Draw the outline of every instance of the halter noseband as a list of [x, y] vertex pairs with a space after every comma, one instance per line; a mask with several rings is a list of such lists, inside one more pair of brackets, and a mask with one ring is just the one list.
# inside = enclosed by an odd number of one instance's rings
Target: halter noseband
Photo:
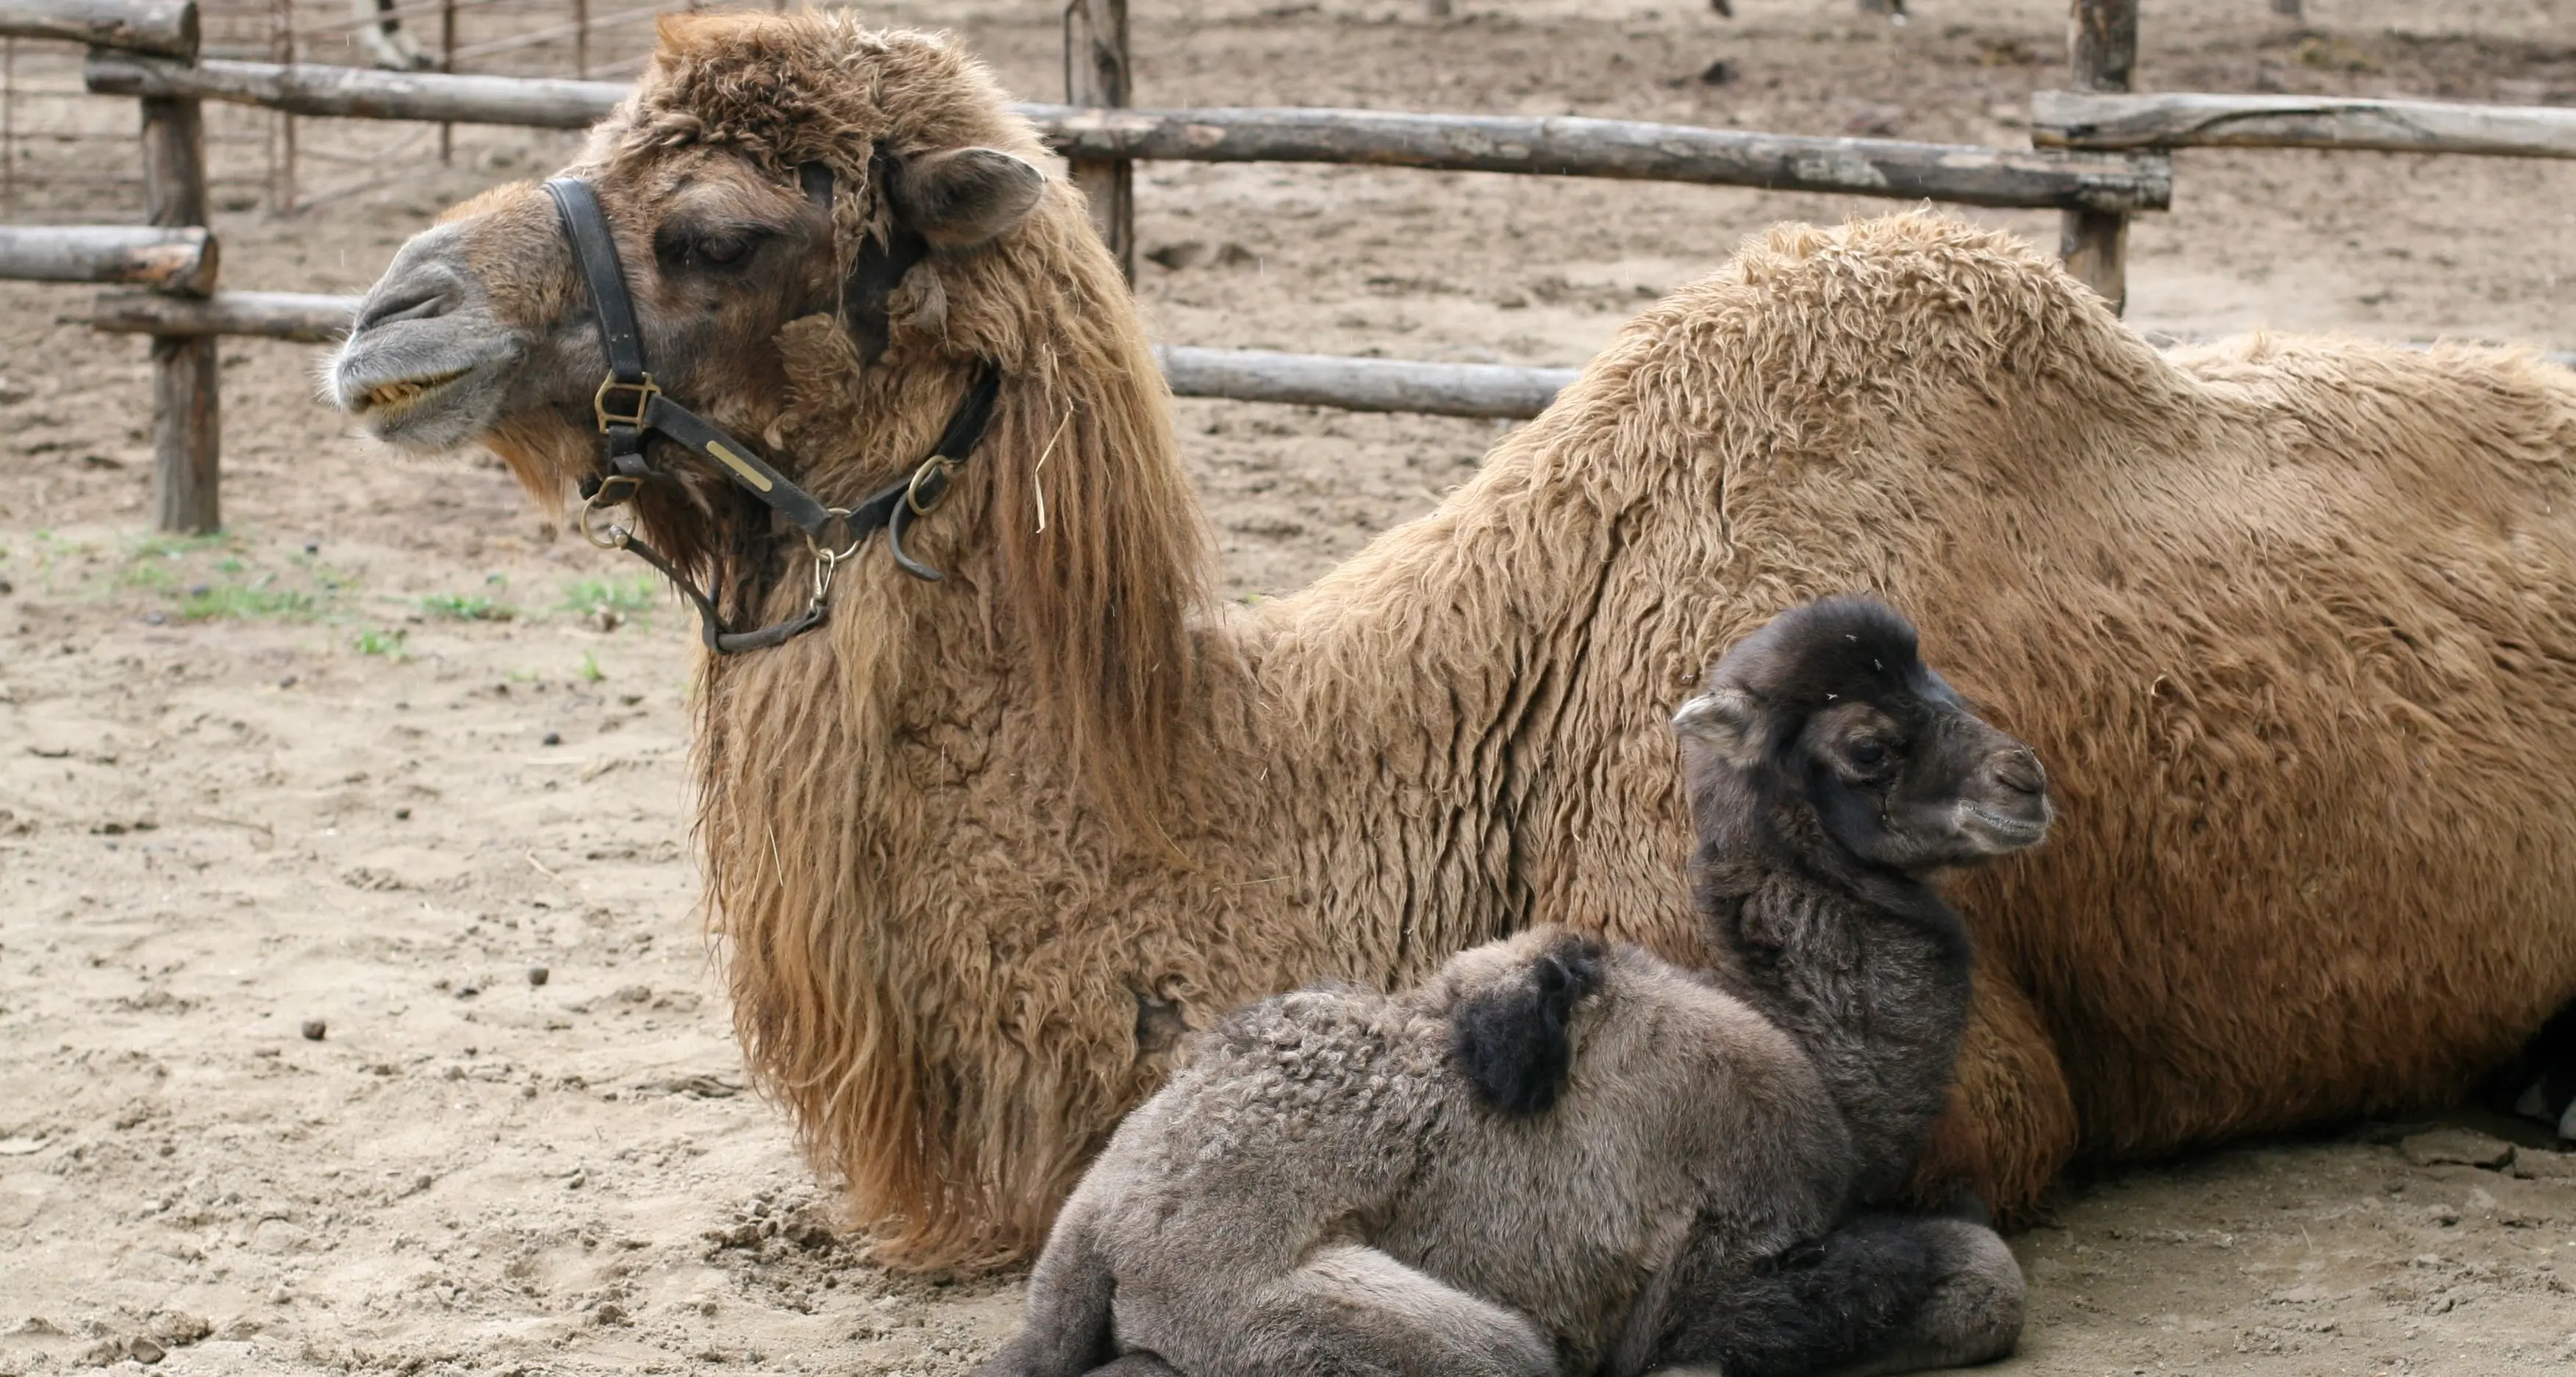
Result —
[[[582, 484], [581, 530], [598, 547], [631, 551], [669, 578], [697, 608], [707, 648], [724, 655], [775, 646], [824, 622], [833, 572], [879, 528], [887, 529], [890, 554], [898, 566], [917, 578], [935, 581], [943, 576], [904, 551], [902, 538], [912, 522], [932, 511], [949, 487], [951, 471], [971, 455], [989, 423], [1000, 386], [999, 366], [984, 360], [930, 455], [904, 479], [879, 490], [853, 508], [830, 508], [743, 443], [662, 392], [645, 365], [641, 337], [613, 237], [593, 189], [581, 178], [555, 178], [546, 183], [587, 290], [608, 370], [593, 398], [595, 422], [604, 438], [604, 467]], [[658, 433], [697, 454], [802, 532], [815, 561], [813, 596], [805, 609], [788, 619], [742, 633], [726, 630], [712, 595], [692, 584], [672, 562], [640, 541], [625, 524], [594, 530], [595, 513], [627, 503], [645, 483], [659, 477], [645, 454], [646, 437]], [[801, 174], [809, 192], [830, 206], [830, 170], [810, 163]], [[912, 244], [904, 262], [874, 265], [899, 277], [923, 250]], [[837, 551], [826, 535], [837, 525], [844, 540]]]

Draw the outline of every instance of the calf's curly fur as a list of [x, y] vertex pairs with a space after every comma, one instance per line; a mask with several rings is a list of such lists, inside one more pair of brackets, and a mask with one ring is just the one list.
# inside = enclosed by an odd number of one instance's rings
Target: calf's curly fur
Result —
[[[1727, 1220], [1729, 1252], [1764, 1257], [1825, 1229], [1842, 1203], [1838, 1164], [1850, 1146], [1826, 1089], [1796, 1045], [1738, 1001], [1643, 952], [1545, 928], [1457, 955], [1424, 986], [1393, 996], [1349, 988], [1301, 990], [1229, 1015], [1197, 1038], [1173, 1080], [1127, 1119], [1068, 1201], [1032, 1278], [1028, 1327], [980, 1377], [1077, 1377], [1120, 1354], [1148, 1353], [1188, 1377], [1300, 1373], [1530, 1377], [1596, 1370], [1609, 1355], [1641, 1286], [1680, 1255], [1704, 1216]], [[1545, 1112], [1519, 1112], [1479, 1079], [1555, 1039], [1577, 1048], [1561, 1097]], [[1520, 1067], [1505, 1084], [1525, 1088], [1537, 1067]]]

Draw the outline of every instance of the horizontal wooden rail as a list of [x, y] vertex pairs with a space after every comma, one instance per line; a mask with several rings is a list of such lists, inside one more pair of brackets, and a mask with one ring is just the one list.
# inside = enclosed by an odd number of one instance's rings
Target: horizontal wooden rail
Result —
[[2269, 147], [2576, 158], [2576, 108], [2469, 105], [2428, 101], [2279, 95], [2131, 94], [2041, 91], [2031, 97], [2031, 141], [2045, 147], [2096, 150], [2147, 150], [2189, 147]]
[[0, 37], [59, 40], [184, 60], [194, 59], [200, 50], [200, 23], [195, 0], [0, 0]]
[[593, 124], [632, 89], [627, 85], [573, 80], [399, 72], [309, 64], [283, 64], [210, 59], [191, 65], [99, 51], [91, 55], [84, 74], [88, 91], [97, 94], [155, 97], [187, 97], [261, 106], [294, 114], [577, 129]]
[[1749, 186], [1989, 206], [2151, 210], [2170, 205], [2170, 164], [2150, 158], [2091, 161], [2067, 154], [1873, 139], [1810, 137], [1578, 117], [1472, 116], [1307, 108], [1155, 110], [1022, 105], [1053, 144], [1070, 156], [1207, 161], [1319, 162]]
[[74, 318], [102, 330], [168, 336], [241, 335], [310, 343], [334, 342], [347, 332], [360, 298], [353, 296], [276, 292], [226, 291], [193, 300], [140, 292], [102, 293], [89, 314]]
[[0, 226], [0, 279], [58, 282], [131, 284], [196, 295], [211, 290], [217, 277], [218, 248], [208, 229], [199, 227], [105, 226]]
[[1471, 364], [1454, 364], [1157, 345], [1155, 352], [1175, 396], [1323, 406], [1346, 410], [1515, 419], [1535, 417], [1578, 376], [1578, 370]]
[[[1422, 362], [1180, 346], [1154, 347], [1175, 396], [1322, 406], [1340, 409], [1511, 419], [1534, 417], [1579, 375], [1575, 369]], [[140, 292], [102, 293], [89, 313], [69, 318], [102, 330], [163, 335], [243, 335], [311, 343], [334, 343], [345, 333], [359, 303], [359, 297], [300, 293], [228, 291], [197, 300]], [[2576, 353], [2547, 352], [2548, 361], [2576, 369]], [[2168, 338], [2168, 344], [2199, 343], [2199, 338]]]
[[[1175, 395], [1335, 407], [1339, 409], [1515, 419], [1536, 416], [1576, 375], [1576, 370], [1416, 362], [1158, 345], [1156, 353]], [[103, 330], [161, 335], [244, 335], [313, 343], [334, 342], [346, 331], [361, 299], [351, 296], [264, 292], [224, 292], [194, 300], [134, 292], [102, 294], [83, 321]]]
[[[2170, 204], [2170, 165], [2161, 155], [2039, 152], [1883, 140], [1804, 137], [1574, 117], [1497, 117], [1318, 109], [1111, 110], [1034, 104], [1017, 106], [1063, 154], [1080, 158], [1350, 163], [1430, 169], [1639, 179], [1761, 187], [1979, 205], [2130, 211], [2163, 209]], [[382, 72], [366, 69], [210, 60], [193, 66], [102, 52], [88, 64], [87, 89], [106, 95], [194, 97], [267, 106], [296, 114], [580, 128], [604, 114], [631, 89], [618, 83]]]

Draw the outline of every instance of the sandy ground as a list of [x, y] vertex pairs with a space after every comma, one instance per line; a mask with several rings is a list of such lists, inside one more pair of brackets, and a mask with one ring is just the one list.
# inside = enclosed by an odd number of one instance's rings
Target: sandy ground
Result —
[[[148, 390], [141, 344], [55, 323], [61, 291], [0, 286], [0, 1375], [155, 1359], [165, 1371], [962, 1371], [1015, 1323], [1016, 1279], [890, 1277], [840, 1238], [779, 1114], [748, 1094], [695, 917], [683, 774], [690, 625], [633, 567], [556, 535], [487, 460], [404, 458], [361, 443], [311, 399], [309, 350], [246, 340], [225, 346], [228, 536], [184, 543], [148, 538]], [[2405, 1143], [2413, 1124], [2360, 1126], [2069, 1183], [2046, 1223], [2017, 1238], [2035, 1300], [2019, 1373], [2460, 1373], [2576, 1371], [2576, 1178], [2539, 1142]], [[1609, 114], [1808, 131], [2016, 143], [2027, 91], [2058, 80], [2059, 7], [1921, 0], [1901, 32], [1828, 6], [1741, 0], [1732, 22], [1692, 5], [1472, 4], [1435, 27], [1413, 5], [1136, 3], [1140, 100]], [[1645, 299], [1716, 264], [1736, 239], [1780, 218], [1838, 219], [1866, 203], [1737, 191], [1334, 169], [1160, 166], [1141, 178], [1146, 267], [1139, 292], [1159, 333], [1177, 342], [1577, 364]], [[2181, 158], [2176, 211], [2135, 230], [2134, 319], [2179, 334], [2257, 327], [2486, 336], [2576, 348], [2576, 167], [2471, 160], [2232, 153]], [[2310, 5], [2318, 33], [2283, 28], [2257, 0], [2150, 3], [2142, 85], [2576, 101], [2576, 4]], [[1185, 402], [1180, 423], [1224, 539], [1229, 593], [1297, 587], [1464, 475], [1497, 432], [1490, 424]], [[283, 221], [246, 208], [220, 217], [232, 286], [356, 291], [436, 208], [491, 181], [550, 168], [563, 138], [461, 130], [456, 164]], [[876, 13], [955, 26], [1032, 96], [1057, 89], [1051, 5], [880, 8]], [[2052, 216], [1981, 216], [2046, 240]], [[310, 146], [373, 135], [307, 121]]]

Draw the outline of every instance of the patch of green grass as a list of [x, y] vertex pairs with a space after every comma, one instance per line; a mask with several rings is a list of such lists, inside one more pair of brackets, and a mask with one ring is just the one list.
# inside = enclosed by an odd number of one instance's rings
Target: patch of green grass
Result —
[[621, 579], [597, 578], [568, 581], [563, 588], [562, 610], [578, 615], [594, 615], [602, 611], [614, 612], [626, 617], [640, 617], [650, 613], [660, 602], [663, 594], [660, 582], [654, 575]]
[[135, 543], [129, 554], [129, 559], [136, 562], [153, 559], [180, 560], [187, 556], [214, 550], [231, 549], [234, 543], [234, 536], [228, 532], [218, 532], [211, 535], [196, 536], [159, 534], [143, 537]]
[[508, 621], [516, 615], [513, 609], [496, 603], [488, 596], [459, 594], [439, 594], [423, 598], [421, 604], [424, 612], [433, 617], [467, 621]]
[[344, 579], [306, 559], [289, 558], [292, 568], [281, 568], [263, 559], [257, 546], [246, 546], [231, 532], [205, 536], [154, 535], [124, 543], [122, 563], [112, 567], [115, 583], [167, 599], [169, 615], [182, 620], [270, 619], [315, 620], [330, 614]]
[[599, 665], [593, 652], [585, 651], [579, 674], [585, 682], [600, 682], [606, 677]]
[[359, 653], [370, 656], [399, 657], [408, 633], [401, 629], [380, 629], [370, 628], [361, 631], [353, 643]]
[[307, 591], [269, 587], [266, 576], [249, 584], [203, 584], [192, 587], [178, 599], [177, 615], [188, 620], [239, 619], [284, 619], [305, 620], [319, 617], [324, 609], [321, 597]]

